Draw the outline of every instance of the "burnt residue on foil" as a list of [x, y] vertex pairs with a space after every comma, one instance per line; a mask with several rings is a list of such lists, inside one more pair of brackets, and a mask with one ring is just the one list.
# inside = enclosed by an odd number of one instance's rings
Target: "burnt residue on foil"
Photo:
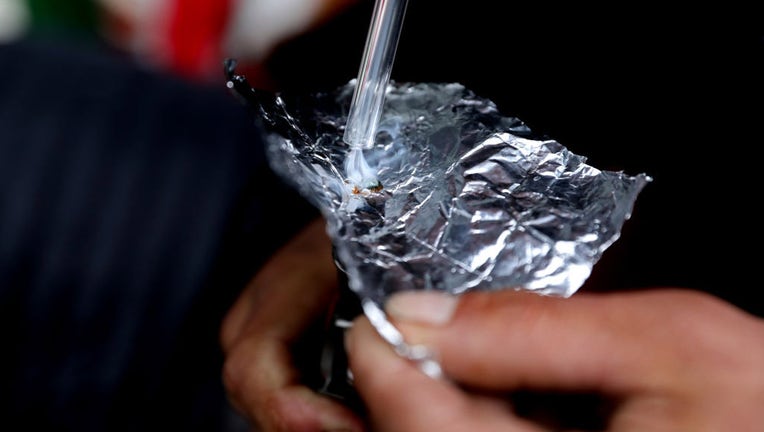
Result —
[[586, 158], [572, 153], [556, 141], [537, 136], [519, 119], [500, 115], [495, 104], [457, 83], [390, 83], [374, 147], [362, 153], [378, 182], [371, 187], [354, 181], [358, 176], [344, 170], [351, 149], [341, 140], [354, 87], [354, 80], [332, 91], [310, 94], [275, 94], [252, 89], [231, 63], [227, 64], [228, 86], [255, 111], [255, 116], [267, 131], [268, 157], [272, 168], [324, 214], [337, 257], [347, 274], [349, 288], [360, 297], [365, 312], [383, 336], [405, 356], [409, 348], [381, 312], [386, 299], [395, 292], [405, 290], [437, 290], [459, 295], [470, 290], [516, 289], [566, 297], [575, 293], [590, 275], [593, 265], [619, 236], [623, 224], [630, 218], [637, 195], [651, 179], [647, 174], [628, 175], [622, 172], [603, 171], [586, 164]]

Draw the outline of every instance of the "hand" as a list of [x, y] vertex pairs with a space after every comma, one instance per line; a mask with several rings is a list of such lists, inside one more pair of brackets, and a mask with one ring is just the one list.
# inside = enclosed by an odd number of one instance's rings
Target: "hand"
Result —
[[[435, 293], [404, 293], [392, 298], [386, 307], [394, 323], [412, 344], [423, 344], [436, 352], [448, 380], [435, 380], [423, 374], [414, 364], [394, 354], [389, 345], [382, 341], [365, 318], [358, 318], [345, 338], [356, 388], [366, 403], [374, 430], [394, 432], [423, 431], [540, 431], [587, 426], [564, 423], [585, 420], [589, 427], [611, 431], [764, 431], [764, 321], [708, 295], [687, 290], [661, 289], [623, 293], [595, 294], [580, 293], [566, 299], [508, 290], [488, 293], [471, 292], [458, 299]], [[590, 404], [589, 416], [571, 416], [569, 401], [577, 408]]]
[[316, 355], [321, 346], [311, 346], [312, 329], [323, 330], [323, 320], [337, 292], [336, 267], [333, 261], [331, 243], [325, 231], [325, 222], [319, 219], [277, 253], [255, 277], [232, 307], [222, 325], [221, 342], [226, 356], [223, 378], [231, 403], [261, 431], [362, 431], [362, 423], [349, 409], [330, 399], [319, 395], [306, 386], [299, 364], [318, 368], [319, 361]]

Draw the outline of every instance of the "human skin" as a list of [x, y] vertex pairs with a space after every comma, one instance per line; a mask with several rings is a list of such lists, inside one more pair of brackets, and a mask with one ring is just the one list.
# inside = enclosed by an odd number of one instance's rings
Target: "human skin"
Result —
[[437, 431], [493, 431], [530, 432], [558, 430], [545, 427], [545, 423], [515, 415], [509, 402], [516, 391], [597, 393], [611, 405], [600, 430], [619, 432], [670, 431], [764, 431], [764, 321], [709, 295], [689, 290], [663, 288], [605, 294], [580, 293], [566, 299], [510, 290], [468, 293], [459, 299], [438, 298], [428, 293], [409, 293], [392, 299], [386, 309], [410, 344], [421, 344], [436, 352], [447, 379], [435, 380], [423, 374], [414, 364], [396, 355], [364, 318], [357, 319], [345, 339], [356, 388], [365, 401], [373, 429], [380, 432]]
[[364, 429], [361, 421], [352, 411], [341, 404], [310, 389], [303, 380], [303, 372], [298, 366], [301, 357], [310, 353], [298, 352], [301, 339], [312, 328], [320, 325], [336, 294], [337, 276], [329, 239], [325, 231], [325, 221], [319, 220], [310, 225], [272, 257], [247, 286], [228, 313], [221, 327], [220, 339], [225, 356], [223, 381], [231, 403], [259, 431], [360, 431]]
[[395, 354], [362, 316], [347, 333], [347, 349], [356, 388], [364, 400], [367, 412], [364, 418], [306, 386], [299, 364], [305, 353], [297, 350], [302, 336], [323, 319], [336, 294], [336, 270], [324, 221], [316, 221], [272, 257], [245, 289], [222, 324], [221, 341], [226, 356], [223, 377], [231, 402], [260, 431], [466, 431], [521, 431], [574, 430], [548, 426], [556, 414], [553, 408], [538, 421], [514, 414], [511, 403], [530, 390], [542, 394], [576, 393], [597, 394], [610, 405], [600, 431], [764, 431], [764, 321], [712, 296], [692, 290], [661, 288], [603, 294], [580, 292], [569, 298], [549, 297], [521, 291], [470, 292], [458, 298], [436, 293], [405, 293], [392, 297], [387, 306], [388, 314], [410, 343], [425, 345], [435, 352], [447, 378], [437, 380], [423, 374], [415, 365]]

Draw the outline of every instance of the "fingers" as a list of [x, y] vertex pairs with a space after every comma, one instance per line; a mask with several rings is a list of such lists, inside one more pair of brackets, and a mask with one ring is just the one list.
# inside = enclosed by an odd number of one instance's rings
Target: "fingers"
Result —
[[223, 322], [220, 338], [226, 357], [223, 374], [223, 380], [231, 403], [263, 431], [308, 431], [339, 430], [362, 431], [362, 423], [352, 412], [343, 406], [310, 390], [305, 384], [297, 363], [315, 359], [315, 368], [319, 368], [317, 353], [296, 353], [295, 348], [312, 326], [322, 327], [321, 320], [336, 293], [336, 268], [332, 257], [331, 244], [325, 232], [325, 223], [321, 219], [312, 224], [278, 252], [258, 273], [236, 302]]
[[346, 335], [346, 346], [356, 389], [367, 404], [368, 415], [374, 430], [380, 432], [467, 431], [535, 432], [541, 430], [525, 421], [514, 417], [503, 401], [468, 394], [448, 382], [431, 378], [423, 373], [413, 364], [397, 355], [388, 344], [381, 339], [366, 318], [358, 318]]
[[764, 362], [764, 321], [709, 295], [690, 290], [664, 289], [606, 294], [580, 294], [567, 299], [507, 290], [488, 293], [472, 292], [458, 298], [430, 292], [396, 294], [385, 308], [409, 344], [423, 344], [435, 352], [446, 376], [459, 387], [427, 377], [380, 339], [365, 319], [357, 320], [348, 334], [347, 347], [356, 387], [366, 403], [375, 427], [382, 431], [451, 430], [534, 430], [513, 416], [496, 401], [474, 396], [474, 392], [510, 395], [513, 402], [525, 404], [516, 411], [527, 419], [568, 428], [585, 419], [542, 405], [556, 400], [536, 397], [546, 395], [591, 395], [595, 398], [579, 400], [595, 416], [605, 416], [597, 425], [609, 425], [610, 430], [755, 430], [760, 423], [759, 407], [764, 403], [764, 377], [761, 366]]
[[612, 319], [601, 320], [600, 315], [612, 313], [614, 309], [607, 305], [599, 305], [599, 299], [582, 301], [578, 298], [564, 299], [511, 291], [491, 293], [472, 293], [462, 297], [451, 321], [436, 329], [401, 322], [401, 329], [411, 342], [431, 346], [439, 352], [446, 374], [456, 380], [480, 388], [513, 389], [529, 386], [540, 389], [598, 387], [603, 383], [611, 384], [611, 376], [622, 372], [639, 374], [643, 372], [623, 364], [636, 354], [629, 344], [624, 346], [621, 342], [629, 334], [621, 334], [623, 329]]
[[436, 325], [427, 325], [420, 319], [423, 312], [421, 305], [401, 297], [391, 300], [388, 311], [409, 342], [424, 344], [438, 351], [445, 373], [453, 379], [468, 385], [488, 389], [502, 389], [533, 388], [543, 390], [595, 390], [612, 394], [620, 394], [672, 382], [682, 375], [686, 365], [685, 359], [677, 357], [674, 348], [678, 340], [686, 340], [687, 335], [676, 333], [669, 321], [683, 319], [672, 306], [685, 294], [678, 292], [655, 294], [647, 292], [612, 295], [580, 295], [565, 299], [507, 290], [500, 292], [467, 294], [460, 299], [450, 319], [434, 321], [430, 310], [425, 318]]
[[297, 372], [292, 365], [293, 360], [284, 343], [272, 340], [250, 341], [245, 340], [238, 344], [226, 359], [223, 376], [223, 381], [232, 405], [243, 415], [256, 425], [258, 431], [266, 432], [273, 431], [362, 431], [363, 426], [360, 420], [347, 408], [329, 399], [319, 395], [301, 383]]

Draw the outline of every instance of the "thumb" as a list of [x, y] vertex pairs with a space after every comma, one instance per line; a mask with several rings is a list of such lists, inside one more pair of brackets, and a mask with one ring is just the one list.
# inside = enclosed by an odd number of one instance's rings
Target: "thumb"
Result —
[[392, 297], [386, 306], [387, 312], [410, 344], [423, 344], [438, 353], [444, 373], [459, 383], [485, 390], [510, 391], [523, 388], [543, 390], [594, 390], [606, 393], [624, 393], [647, 382], [660, 382], [661, 376], [653, 376], [662, 369], [649, 366], [672, 361], [664, 353], [672, 351], [659, 349], [645, 350], [645, 345], [654, 347], [674, 343], [672, 338], [651, 327], [661, 326], [667, 313], [647, 294], [582, 294], [569, 298], [545, 296], [525, 291], [503, 290], [491, 292], [469, 292], [459, 298], [438, 292], [403, 292]]
[[537, 432], [539, 429], [514, 416], [504, 402], [466, 393], [447, 381], [434, 379], [425, 374], [409, 361], [397, 355], [391, 346], [380, 337], [365, 317], [357, 318], [346, 334], [346, 347], [355, 386], [366, 405], [373, 430], [384, 432], [417, 432], [425, 430], [448, 432], [472, 430], [514, 432]]

